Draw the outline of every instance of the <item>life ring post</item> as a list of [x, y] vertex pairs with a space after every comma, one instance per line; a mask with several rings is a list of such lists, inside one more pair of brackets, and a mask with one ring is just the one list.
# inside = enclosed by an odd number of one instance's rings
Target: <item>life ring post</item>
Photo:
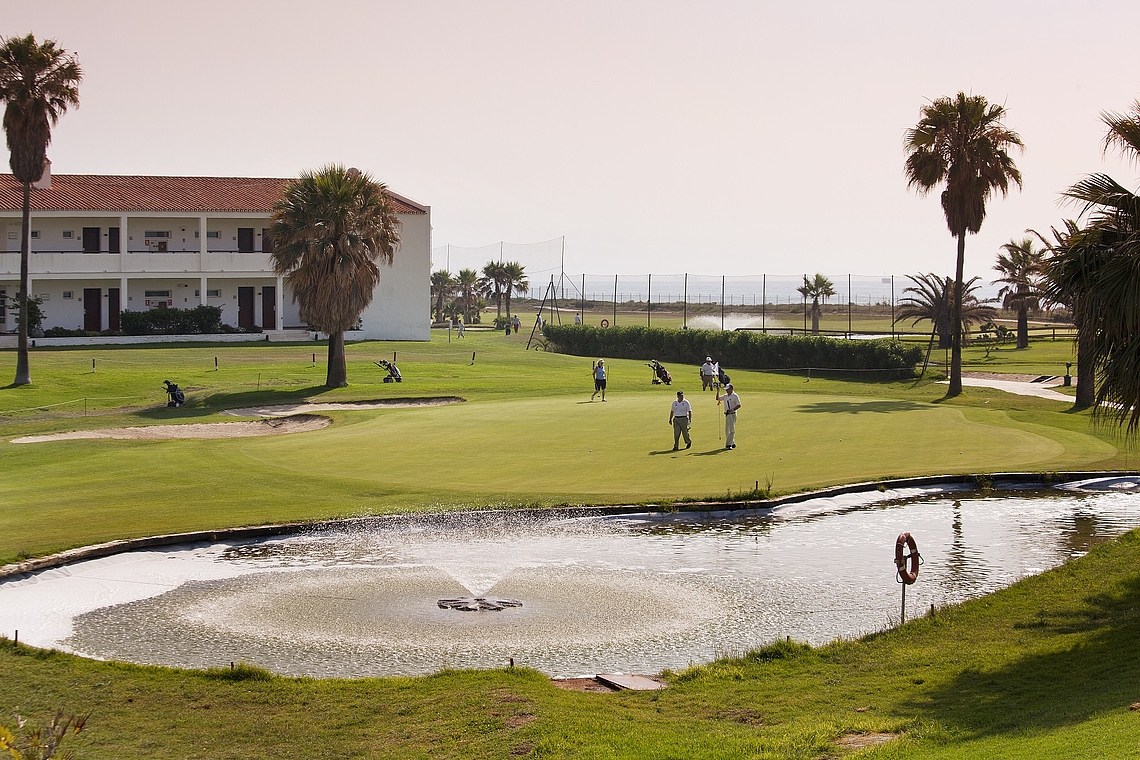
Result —
[[896, 582], [901, 583], [901, 604], [900, 625], [906, 622], [906, 587], [916, 582], [922, 559], [915, 540], [909, 532], [903, 532], [897, 537], [895, 545], [895, 556]]

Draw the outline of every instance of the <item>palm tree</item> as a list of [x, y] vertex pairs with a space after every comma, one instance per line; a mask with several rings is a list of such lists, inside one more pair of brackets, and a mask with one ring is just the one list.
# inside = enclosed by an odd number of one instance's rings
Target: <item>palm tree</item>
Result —
[[11, 37], [0, 42], [0, 100], [6, 103], [3, 122], [10, 154], [10, 165], [15, 179], [23, 185], [20, 278], [18, 298], [19, 322], [17, 367], [14, 386], [31, 383], [28, 352], [28, 295], [30, 244], [30, 186], [41, 179], [47, 162], [46, 151], [51, 141], [51, 129], [68, 108], [79, 106], [78, 86], [82, 79], [82, 71], [76, 57], [49, 40], [39, 43], [30, 32], [26, 37]]
[[820, 299], [825, 299], [835, 295], [834, 285], [832, 281], [818, 272], [811, 280], [805, 275], [803, 279], [803, 285], [796, 290], [807, 299], [812, 299], [811, 309], [812, 329], [813, 334], [819, 334], [819, 323], [821, 314]]
[[503, 290], [506, 307], [507, 317], [510, 318], [511, 314], [511, 301], [512, 293], [520, 293], [528, 289], [529, 285], [529, 281], [525, 274], [525, 268], [518, 262], [508, 262], [503, 264], [504, 274], [504, 285]]
[[1002, 299], [1002, 309], [1017, 310], [1017, 335], [1016, 348], [1021, 349], [1028, 348], [1028, 313], [1030, 309], [1038, 309], [1040, 302], [1040, 295], [1037, 281], [1044, 258], [1044, 250], [1035, 250], [1033, 239], [1026, 237], [1020, 241], [1012, 240], [1000, 247], [1006, 252], [999, 254], [994, 269], [1003, 275], [992, 284], [1004, 284], [997, 296]]
[[439, 322], [443, 321], [444, 303], [445, 299], [449, 297], [454, 293], [456, 282], [450, 273], [446, 270], [438, 270], [432, 273], [430, 280], [431, 293], [435, 299], [435, 322]]
[[[1089, 175], [1066, 191], [1065, 196], [1081, 204], [1088, 221], [1083, 230], [1074, 224], [1061, 235], [1047, 272], [1055, 290], [1075, 303], [1073, 311], [1078, 330], [1078, 400], [1083, 403], [1090, 398], [1081, 393], [1089, 378], [1095, 378], [1095, 415], [1113, 415], [1134, 436], [1140, 428], [1140, 300], [1136, 296], [1140, 283], [1140, 197], [1103, 173]], [[1134, 161], [1140, 158], [1140, 101], [1136, 101], [1130, 113], [1101, 113], [1107, 128], [1104, 149], [1117, 148]], [[1093, 372], [1081, 367], [1083, 353], [1088, 353]]]
[[492, 261], [483, 266], [480, 286], [484, 294], [495, 299], [497, 312], [497, 320], [502, 318], [503, 292], [505, 287], [506, 277], [504, 263]]
[[[952, 307], [954, 283], [951, 277], [941, 277], [932, 273], [907, 276], [915, 285], [905, 288], [903, 292], [914, 294], [900, 299], [896, 314], [896, 323], [911, 318], [913, 327], [924, 320], [932, 323], [931, 344], [937, 335], [939, 349], [952, 348], [953, 336]], [[979, 299], [976, 294], [979, 278], [975, 277], [964, 283], [964, 296], [962, 302], [962, 322], [965, 329], [976, 322], [981, 323], [992, 320], [996, 314], [996, 310], [986, 302]]]
[[1092, 407], [1096, 399], [1095, 377], [1096, 369], [1093, 347], [1095, 329], [1094, 320], [1087, 314], [1088, 292], [1095, 272], [1101, 270], [1103, 261], [1112, 253], [1101, 245], [1094, 235], [1083, 229], [1073, 220], [1065, 220], [1063, 230], [1052, 229], [1052, 242], [1035, 232], [1051, 254], [1042, 267], [1042, 294], [1047, 301], [1067, 307], [1071, 313], [1076, 330], [1077, 376], [1075, 405], [1078, 409]]
[[458, 294], [457, 298], [463, 310], [466, 322], [473, 324], [477, 322], [476, 304], [478, 299], [479, 275], [477, 271], [469, 268], [465, 268], [460, 270], [456, 278], [456, 287]]
[[299, 305], [299, 317], [329, 336], [328, 364], [326, 386], [332, 388], [348, 385], [343, 333], [354, 325], [371, 301], [381, 276], [376, 260], [391, 264], [399, 239], [399, 222], [385, 186], [359, 170], [331, 164], [315, 172], [306, 172], [287, 185], [272, 212], [271, 231], [275, 245], [271, 256], [276, 274], [283, 275]]
[[908, 155], [905, 165], [908, 184], [924, 196], [940, 184], [946, 184], [940, 198], [949, 231], [957, 240], [955, 288], [951, 305], [952, 357], [950, 384], [947, 397], [961, 394], [962, 305], [965, 235], [978, 233], [985, 216], [985, 203], [996, 189], [1007, 196], [1011, 182], [1021, 186], [1021, 175], [1009, 154], [1010, 147], [1024, 147], [1019, 135], [1004, 126], [1005, 107], [990, 103], [982, 96], [969, 96], [960, 91], [955, 98], [940, 98], [921, 109], [921, 118], [916, 127], [906, 131], [905, 146]]

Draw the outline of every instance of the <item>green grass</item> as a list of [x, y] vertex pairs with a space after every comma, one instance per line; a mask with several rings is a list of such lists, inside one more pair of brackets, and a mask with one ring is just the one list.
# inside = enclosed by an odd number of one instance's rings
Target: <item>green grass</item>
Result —
[[[410, 510], [649, 501], [724, 496], [770, 482], [780, 494], [836, 483], [924, 473], [1130, 467], [1129, 449], [1066, 404], [976, 388], [949, 402], [937, 382], [874, 383], [856, 379], [733, 371], [743, 402], [735, 452], [718, 448], [716, 404], [698, 389], [697, 368], [673, 365], [674, 387], [653, 386], [643, 362], [612, 360], [608, 403], [591, 402], [590, 359], [524, 350], [527, 336], [471, 331], [463, 342], [437, 331], [430, 344], [351, 344], [348, 389], [324, 390], [323, 345], [286, 344], [37, 350], [32, 355], [33, 386], [0, 388], [0, 473], [0, 563], [112, 538], [255, 523]], [[901, 738], [861, 757], [1093, 757], [1140, 755], [1140, 719], [1126, 707], [1140, 698], [1140, 666], [1137, 662], [1140, 540], [1131, 534], [1075, 562], [996, 594], [867, 639], [815, 649], [784, 644], [671, 676], [671, 689], [653, 694], [598, 695], [561, 692], [533, 671], [446, 672], [429, 678], [341, 681], [271, 678], [254, 668], [198, 673], [97, 662], [0, 643], [0, 709], [47, 717], [58, 707], [96, 713], [75, 743], [85, 757], [576, 757], [823, 757], [844, 754], [832, 742], [849, 731], [901, 731]], [[234, 421], [220, 410], [254, 404], [437, 395], [462, 395], [468, 402], [446, 407], [330, 412], [335, 424], [321, 431], [270, 438], [147, 442], [100, 440], [17, 445], [6, 442], [19, 435], [118, 425]], [[1071, 343], [1044, 341], [1025, 350], [968, 348], [967, 369], [1053, 375], [1071, 356]], [[695, 405], [694, 449], [674, 455], [667, 406], [680, 387]], [[187, 388], [191, 406], [166, 410], [160, 382], [167, 377]], [[389, 385], [372, 361], [394, 352], [407, 380]], [[15, 352], [1, 352], [0, 376], [14, 372]]]
[[[527, 505], [637, 503], [724, 496], [771, 482], [776, 493], [901, 475], [990, 471], [1104, 468], [1130, 464], [1111, 436], [1090, 426], [1086, 414], [1072, 414], [1065, 404], [975, 388], [950, 403], [937, 403], [946, 387], [932, 382], [879, 383], [792, 374], [733, 371], [743, 402], [735, 451], [725, 452], [719, 439], [722, 419], [711, 393], [700, 393], [696, 367], [673, 365], [674, 387], [652, 386], [650, 369], [638, 361], [611, 360], [608, 403], [589, 402], [591, 359], [524, 350], [527, 337], [475, 332], [461, 342], [438, 331], [431, 344], [350, 344], [350, 388], [324, 390], [320, 346], [288, 344], [34, 351], [32, 386], [0, 389], [0, 409], [5, 437], [117, 425], [235, 421], [217, 412], [233, 407], [294, 401], [456, 395], [469, 401], [446, 407], [330, 412], [335, 424], [319, 432], [251, 439], [151, 441], [89, 440], [0, 446], [0, 466], [7, 475], [0, 499], [0, 562], [113, 538], [255, 523], [390, 512]], [[686, 389], [694, 405], [693, 450], [673, 454], [668, 411], [676, 389]], [[992, 353], [987, 368], [1053, 362], [1059, 348], [1046, 342], [1021, 353]], [[188, 390], [189, 407], [165, 409], [161, 382], [170, 377]], [[373, 361], [394, 351], [406, 382], [386, 385]], [[0, 375], [11, 370], [14, 352], [0, 353]]]

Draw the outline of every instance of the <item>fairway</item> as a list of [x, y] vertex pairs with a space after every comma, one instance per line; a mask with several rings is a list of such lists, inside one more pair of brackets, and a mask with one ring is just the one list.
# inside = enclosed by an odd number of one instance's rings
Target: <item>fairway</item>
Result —
[[[304, 435], [240, 442], [240, 453], [262, 466], [295, 472], [317, 470], [325, 475], [370, 482], [384, 489], [450, 491], [466, 499], [477, 493], [494, 493], [520, 500], [540, 497], [592, 502], [663, 500], [752, 490], [757, 482], [785, 490], [899, 473], [972, 472], [986, 469], [999, 461], [1003, 469], [1047, 469], [1062, 462], [1082, 468], [1116, 453], [1112, 447], [1090, 436], [1045, 429], [1011, 428], [1004, 412], [964, 413], [961, 409], [897, 400], [835, 396], [755, 395], [741, 412], [735, 451], [726, 451], [719, 439], [722, 417], [711, 393], [694, 395], [693, 449], [672, 452], [672, 426], [668, 424], [668, 389], [658, 393], [612, 395], [607, 403], [574, 397], [471, 403], [445, 408], [394, 410], [355, 414], [329, 429]], [[921, 429], [924, 445], [916, 447], [912, 436]]]

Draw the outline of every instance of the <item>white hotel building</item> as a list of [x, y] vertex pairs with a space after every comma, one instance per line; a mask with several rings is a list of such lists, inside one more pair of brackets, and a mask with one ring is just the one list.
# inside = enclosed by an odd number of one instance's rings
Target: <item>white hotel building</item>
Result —
[[[271, 178], [51, 175], [49, 169], [31, 191], [30, 295], [43, 297], [44, 328], [84, 329], [90, 333], [118, 329], [121, 310], [143, 311], [158, 305], [187, 309], [203, 304], [222, 307], [222, 321], [245, 330], [266, 332], [271, 339], [285, 338], [292, 331], [305, 329], [284, 279], [274, 274], [269, 255], [273, 245], [268, 233], [271, 210], [288, 179]], [[431, 209], [389, 191], [402, 224], [401, 241], [391, 266], [381, 265], [381, 280], [372, 302], [362, 317], [362, 331], [347, 333], [347, 339], [430, 340]], [[13, 296], [19, 289], [22, 187], [9, 173], [0, 176], [0, 296]], [[14, 300], [0, 308], [0, 333], [15, 331]]]

